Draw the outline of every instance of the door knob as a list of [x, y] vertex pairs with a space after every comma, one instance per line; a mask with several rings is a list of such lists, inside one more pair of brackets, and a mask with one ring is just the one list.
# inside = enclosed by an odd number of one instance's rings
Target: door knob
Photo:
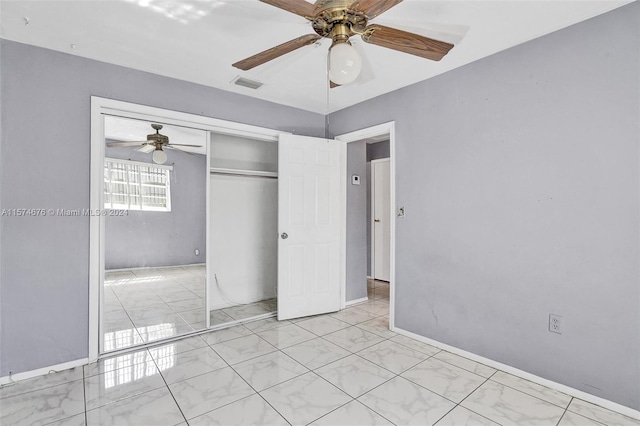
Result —
[[283, 232], [281, 235], [282, 240], [283, 239], [287, 239], [288, 238], [288, 234]]
[[381, 222], [381, 220], [379, 219], [375, 219], [374, 222]]

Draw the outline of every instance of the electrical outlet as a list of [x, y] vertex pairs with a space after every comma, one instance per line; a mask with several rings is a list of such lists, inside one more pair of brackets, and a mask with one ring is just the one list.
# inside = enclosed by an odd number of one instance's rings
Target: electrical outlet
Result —
[[549, 331], [555, 333], [562, 334], [563, 330], [563, 317], [559, 315], [554, 314], [550, 314], [549, 317]]
[[194, 252], [196, 256], [199, 256], [200, 252], [199, 249], [195, 249]]

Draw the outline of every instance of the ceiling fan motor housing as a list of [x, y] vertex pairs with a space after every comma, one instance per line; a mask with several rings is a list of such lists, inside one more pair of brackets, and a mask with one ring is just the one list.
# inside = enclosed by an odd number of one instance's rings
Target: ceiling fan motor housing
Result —
[[364, 33], [367, 23], [367, 18], [364, 13], [349, 9], [348, 7], [352, 2], [348, 1], [334, 0], [329, 0], [315, 4], [319, 10], [315, 17], [311, 18], [313, 29], [318, 35], [332, 39], [334, 43], [346, 42], [351, 36]]

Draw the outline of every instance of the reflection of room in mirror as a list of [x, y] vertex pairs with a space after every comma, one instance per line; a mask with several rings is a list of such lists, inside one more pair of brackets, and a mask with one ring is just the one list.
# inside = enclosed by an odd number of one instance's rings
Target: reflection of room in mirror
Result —
[[104, 197], [105, 207], [122, 211], [123, 215], [105, 216], [105, 237], [104, 241], [105, 283], [102, 304], [102, 353], [166, 339], [205, 329], [206, 237], [206, 183], [207, 175], [205, 131], [164, 125], [160, 132], [169, 137], [170, 144], [198, 145], [202, 148], [184, 148], [185, 152], [174, 149], [166, 149], [167, 157], [165, 164], [155, 164], [146, 144], [147, 134], [156, 133], [150, 122], [106, 116], [105, 121], [105, 184]]

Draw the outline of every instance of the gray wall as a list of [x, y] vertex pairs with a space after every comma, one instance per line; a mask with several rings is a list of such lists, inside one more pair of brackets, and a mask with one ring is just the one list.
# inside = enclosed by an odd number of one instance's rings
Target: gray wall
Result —
[[372, 246], [371, 223], [372, 218], [371, 205], [372, 200], [371, 193], [371, 161], [390, 157], [390, 141], [382, 141], [370, 144], [367, 144], [366, 149], [366, 176], [367, 182], [366, 197], [366, 215], [367, 225], [366, 229], [367, 247], [367, 276], [372, 276], [372, 266], [371, 262], [372, 252]]
[[[209, 174], [205, 155], [197, 154], [191, 155], [169, 150], [167, 165], [174, 165], [170, 175], [171, 212], [166, 212], [129, 210], [127, 216], [105, 216], [105, 269], [111, 269], [181, 265], [206, 263], [206, 180]], [[126, 159], [151, 163], [151, 154], [144, 154], [130, 147], [111, 148], [106, 147], [106, 157]], [[195, 256], [195, 249], [200, 251], [199, 255]]]
[[[27, 45], [0, 40], [1, 127], [0, 154], [0, 204], [4, 208], [53, 208], [80, 209], [89, 207], [90, 155], [90, 95], [99, 96], [315, 136], [325, 136], [325, 116], [198, 85]], [[39, 368], [86, 357], [88, 353], [89, 223], [89, 217], [1, 217], [0, 222], [1, 270], [0, 305], [0, 376]]]
[[[346, 302], [367, 297], [366, 254], [366, 230], [367, 226], [366, 213], [367, 186], [366, 181], [366, 143], [362, 141], [347, 143], [347, 210], [346, 241], [347, 245], [346, 252]], [[350, 178], [354, 174], [359, 175], [361, 180], [360, 185], [353, 185]]]
[[[639, 166], [640, 64], [639, 4], [635, 2], [609, 13], [478, 61], [440, 76], [330, 115], [331, 133], [335, 135], [393, 120], [396, 124], [396, 205], [406, 207], [406, 218], [397, 220], [396, 269], [396, 326], [616, 402], [640, 410]], [[564, 316], [563, 335], [548, 332], [548, 313]]]

